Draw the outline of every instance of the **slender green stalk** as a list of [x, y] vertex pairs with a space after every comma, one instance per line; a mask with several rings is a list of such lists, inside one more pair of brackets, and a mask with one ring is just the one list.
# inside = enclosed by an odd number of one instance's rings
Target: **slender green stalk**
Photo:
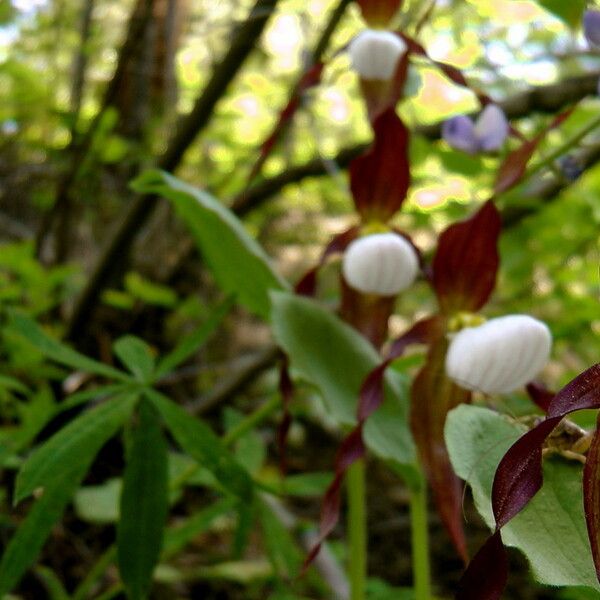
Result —
[[365, 462], [363, 458], [350, 465], [347, 474], [348, 518], [349, 550], [349, 577], [351, 589], [351, 600], [364, 600], [366, 596], [367, 554], [366, 492], [365, 479]]
[[268, 400], [258, 407], [256, 411], [248, 415], [229, 431], [222, 438], [224, 444], [228, 446], [230, 445], [274, 413], [281, 406], [281, 398], [279, 394], [275, 394], [272, 398]]
[[600, 126], [600, 116], [592, 119], [570, 138], [549, 154], [543, 158], [529, 169], [520, 183], [527, 181], [534, 175], [543, 169], [552, 165], [555, 161], [573, 148], [589, 134]]
[[103, 576], [108, 568], [113, 562], [116, 556], [116, 547], [113, 543], [99, 558], [97, 561], [89, 571], [85, 578], [77, 588], [72, 596], [72, 600], [83, 600], [89, 596], [92, 588], [100, 577]]
[[431, 589], [428, 530], [427, 489], [425, 480], [421, 477], [421, 484], [412, 486], [410, 492], [410, 509], [414, 589], [414, 600], [431, 600], [432, 596]]

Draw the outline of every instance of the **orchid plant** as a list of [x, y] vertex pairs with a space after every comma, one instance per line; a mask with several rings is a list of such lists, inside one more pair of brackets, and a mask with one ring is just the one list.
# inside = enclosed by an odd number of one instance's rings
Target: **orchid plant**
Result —
[[[469, 565], [456, 591], [459, 600], [499, 599], [508, 575], [501, 533], [542, 487], [547, 441], [566, 416], [576, 410], [600, 408], [600, 365], [591, 367], [554, 395], [533, 382], [549, 361], [552, 343], [551, 328], [531, 315], [509, 314], [486, 320], [487, 304], [494, 293], [501, 264], [499, 246], [503, 220], [497, 205], [500, 197], [566, 153], [529, 165], [544, 138], [570, 116], [572, 106], [527, 137], [511, 124], [499, 103], [471, 85], [458, 68], [432, 59], [417, 38], [393, 27], [404, 8], [402, 0], [356, 0], [366, 26], [346, 47], [352, 69], [357, 75], [373, 137], [368, 148], [349, 164], [349, 189], [356, 215], [354, 224], [331, 239], [317, 264], [293, 287], [274, 270], [263, 250], [222, 202], [162, 171], [148, 171], [132, 184], [138, 192], [166, 197], [189, 227], [220, 288], [256, 316], [269, 322], [281, 352], [279, 398], [246, 419], [242, 430], [283, 408], [279, 437], [283, 492], [285, 488], [285, 450], [295, 381], [306, 379], [320, 390], [328, 413], [345, 434], [334, 460], [333, 477], [322, 499], [319, 535], [303, 561], [306, 572], [339, 521], [344, 482], [347, 498], [350, 599], [365, 600], [367, 579], [366, 456], [369, 451], [404, 479], [410, 494], [415, 599], [433, 599], [428, 545], [427, 494], [431, 490], [437, 511], [460, 559]], [[260, 494], [272, 491], [227, 450], [235, 435], [221, 441], [206, 424], [193, 419], [158, 390], [162, 379], [194, 352], [222, 320], [233, 302], [230, 298], [202, 328], [157, 362], [145, 342], [129, 336], [115, 343], [114, 351], [128, 371], [102, 365], [53, 340], [23, 316], [12, 316], [11, 327], [54, 362], [110, 379], [104, 392], [113, 398], [74, 421], [25, 460], [17, 478], [17, 500], [44, 490], [40, 500], [11, 541], [0, 563], [0, 590], [7, 593], [32, 560], [28, 547], [37, 553], [54, 522], [40, 517], [39, 505], [50, 507], [56, 520], [105, 439], [128, 424], [131, 440], [120, 506], [123, 517], [117, 531], [117, 558], [129, 597], [146, 598], [161, 551], [169, 490], [163, 423], [183, 449], [206, 469], [217, 490], [227, 492], [241, 515], [249, 507], [265, 507]], [[398, 109], [402, 105], [410, 68], [417, 58], [440, 71], [455, 84], [474, 93], [482, 109], [477, 116], [457, 115], [442, 125], [443, 142], [462, 153], [498, 155], [498, 166], [491, 193], [469, 216], [442, 229], [432, 253], [423, 252], [410, 234], [394, 224], [411, 190], [410, 129]], [[464, 479], [471, 480], [460, 454], [469, 443], [468, 421], [480, 410], [486, 419], [505, 419], [497, 412], [469, 404], [525, 388], [544, 413], [491, 469], [497, 468], [491, 492], [494, 534], [470, 563], [462, 512]], [[600, 581], [600, 436], [573, 429], [579, 445], [568, 450], [583, 460], [583, 498], [589, 542], [588, 553]], [[427, 284], [437, 307], [395, 339], [390, 339], [389, 319], [396, 311], [399, 295], [408, 293], [418, 278]], [[300, 104], [300, 95], [319, 84], [326, 65], [310, 66], [262, 147], [249, 179], [256, 176]], [[333, 257], [339, 258], [339, 299], [336, 312], [318, 302], [320, 268]], [[408, 369], [400, 372], [391, 366], [413, 345], [425, 347], [424, 356], [411, 380]], [[600, 17], [593, 11], [585, 14], [584, 29], [589, 42], [598, 45]], [[146, 551], [136, 560], [130, 544], [136, 536], [147, 537]], [[88, 431], [94, 436], [83, 461], [77, 461]], [[71, 469], [54, 478], [60, 465], [57, 456], [67, 457]], [[76, 407], [90, 399], [82, 396], [71, 402]], [[289, 580], [300, 574], [300, 563], [296, 572], [284, 573]], [[110, 426], [100, 432], [98, 417]], [[589, 577], [576, 583], [590, 587]], [[226, 256], [237, 257], [235, 268]], [[144, 481], [141, 493], [134, 482]]]

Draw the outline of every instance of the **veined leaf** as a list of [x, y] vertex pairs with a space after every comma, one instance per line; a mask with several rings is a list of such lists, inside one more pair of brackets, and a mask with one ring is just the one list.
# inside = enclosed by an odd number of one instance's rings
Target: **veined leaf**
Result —
[[[578, 585], [600, 590], [596, 576], [586, 532], [582, 498], [580, 465], [560, 458], [551, 458], [544, 461], [544, 483], [541, 489], [523, 510], [501, 529], [504, 544], [518, 548], [527, 556], [536, 579], [545, 584], [559, 586]], [[491, 506], [492, 484], [497, 465], [507, 450], [523, 433], [523, 427], [501, 415], [485, 408], [463, 405], [449, 413], [446, 426], [446, 440], [451, 459], [457, 474], [468, 482], [472, 489], [477, 509], [491, 528], [494, 524]]]
[[[330, 415], [341, 424], [351, 425], [356, 422], [355, 415], [360, 389], [365, 377], [382, 362], [375, 349], [357, 332], [334, 315], [311, 300], [283, 293], [273, 293], [272, 319], [275, 337], [290, 358], [291, 365], [307, 381], [315, 385], [321, 393]], [[383, 404], [368, 420], [365, 427], [364, 438], [367, 446], [382, 458], [394, 460], [402, 464], [414, 464], [415, 450], [408, 424], [408, 392], [406, 380], [397, 372], [390, 370], [385, 375], [386, 398]]]
[[188, 335], [167, 355], [160, 361], [156, 373], [157, 377], [161, 377], [171, 371], [187, 359], [203, 345], [209, 337], [220, 325], [233, 306], [234, 300], [233, 296], [226, 299], [213, 310], [206, 321], [201, 324], [198, 328]]
[[144, 398], [139, 405], [139, 420], [135, 428], [127, 459], [120, 505], [120, 517], [117, 529], [118, 562], [121, 575], [129, 596], [133, 600], [140, 600], [146, 597], [151, 585], [152, 574], [159, 557], [161, 549], [165, 522], [168, 510], [168, 491], [167, 450], [156, 408]]
[[250, 500], [252, 496], [253, 483], [249, 475], [236, 461], [233, 456], [223, 444], [221, 440], [208, 425], [191, 415], [167, 398], [154, 390], [145, 390], [145, 394], [155, 405], [178, 444], [203, 467], [212, 473], [224, 489], [244, 500]]
[[76, 418], [47, 441], [30, 456], [19, 471], [16, 482], [14, 502], [17, 503], [34, 492], [37, 488], [45, 488], [64, 472], [75, 469], [80, 462], [88, 457], [93, 457], [104, 443], [119, 429], [131, 412], [137, 399], [136, 395], [122, 395], [111, 399], [84, 413]]
[[145, 173], [135, 181], [133, 187], [137, 192], [158, 194], [164, 196], [172, 202], [178, 214], [190, 229], [195, 241], [213, 272], [215, 278], [224, 291], [234, 294], [247, 309], [264, 318], [269, 315], [269, 304], [268, 291], [274, 289], [285, 289], [289, 286], [272, 268], [268, 257], [258, 243], [249, 235], [235, 215], [220, 202], [205, 191], [195, 188], [164, 172], [154, 170]]
[[51, 337], [42, 330], [37, 323], [26, 316], [16, 312], [12, 312], [9, 319], [9, 327], [29, 341], [39, 351], [52, 360], [59, 363], [81, 371], [93, 373], [112, 379], [124, 381], [129, 381], [130, 377], [126, 374], [109, 366], [89, 358], [79, 353]]
[[[133, 408], [136, 398], [131, 396], [115, 398], [76, 419], [42, 446], [24, 466], [22, 470], [27, 466], [25, 484], [21, 483], [21, 498], [32, 490], [43, 484], [43, 494], [35, 500], [32, 508], [9, 543], [0, 562], [0, 597], [12, 590], [19, 581], [28, 567], [33, 564], [53, 526], [60, 517], [65, 507], [75, 492], [101, 446], [111, 437], [126, 419]], [[57, 448], [56, 439], [68, 429], [68, 434], [62, 440], [67, 441], [73, 433], [75, 425], [79, 424], [84, 417], [88, 421], [97, 419], [100, 423], [90, 437], [77, 437], [78, 443], [70, 442], [68, 453], [61, 453], [58, 462], [48, 447]], [[101, 436], [97, 430], [103, 431]]]

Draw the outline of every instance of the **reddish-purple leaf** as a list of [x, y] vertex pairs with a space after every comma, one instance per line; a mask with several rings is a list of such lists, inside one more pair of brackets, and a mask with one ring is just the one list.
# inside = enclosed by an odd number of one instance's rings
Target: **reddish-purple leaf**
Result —
[[321, 256], [318, 265], [307, 272], [295, 286], [295, 292], [300, 295], [312, 297], [316, 294], [317, 275], [318, 271], [325, 263], [328, 258], [334, 254], [343, 252], [350, 243], [358, 236], [359, 227], [353, 227], [335, 236], [326, 247]]
[[373, 145], [362, 155], [353, 160], [350, 165], [350, 183], [355, 205], [364, 223], [374, 220], [387, 221], [399, 210], [407, 194], [410, 183], [410, 173], [408, 155], [409, 134], [408, 130], [392, 108], [378, 116], [373, 124], [375, 136]]
[[590, 541], [597, 577], [600, 582], [600, 433], [597, 432], [600, 427], [600, 414], [597, 421], [597, 427], [590, 446], [586, 455], [586, 461], [583, 473], [583, 489], [584, 505], [588, 535]]
[[391, 20], [401, 7], [403, 0], [356, 0], [361, 9], [364, 19], [370, 27], [384, 27], [388, 25]]
[[456, 600], [499, 600], [506, 584], [508, 573], [508, 565], [506, 553], [501, 539], [500, 532], [496, 531], [474, 557], [458, 585], [456, 596]]
[[469, 219], [452, 225], [443, 232], [439, 239], [438, 248], [433, 260], [433, 284], [442, 314], [450, 314], [456, 311], [477, 311], [486, 303], [494, 288], [499, 261], [497, 245], [501, 227], [501, 218], [493, 202], [489, 200]]
[[550, 391], [542, 384], [536, 381], [534, 381], [527, 384], [526, 391], [534, 403], [545, 412], [547, 412], [549, 406], [555, 395], [555, 393]]
[[562, 112], [553, 119], [548, 126], [541, 131], [532, 140], [524, 140], [521, 146], [507, 155], [499, 168], [494, 186], [494, 195], [498, 195], [513, 187], [521, 181], [526, 172], [527, 166], [536, 149], [549, 131], [561, 125], [573, 111], [576, 105], [574, 105]]
[[457, 386], [445, 376], [444, 362], [448, 341], [442, 336], [431, 346], [426, 364], [415, 378], [411, 390], [411, 427], [420, 458], [432, 489], [439, 514], [460, 556], [466, 563], [468, 559], [466, 544], [462, 523], [462, 483], [453, 471], [445, 445], [444, 429], [447, 413], [460, 404], [470, 402], [471, 393]]

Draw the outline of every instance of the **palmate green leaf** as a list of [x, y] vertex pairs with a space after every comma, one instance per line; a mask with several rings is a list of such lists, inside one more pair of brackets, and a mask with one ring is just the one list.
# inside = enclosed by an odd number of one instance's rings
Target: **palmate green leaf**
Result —
[[42, 330], [37, 323], [26, 316], [16, 312], [11, 312], [9, 319], [8, 327], [22, 336], [39, 351], [52, 360], [77, 370], [93, 373], [109, 378], [124, 381], [129, 381], [130, 377], [124, 373], [109, 366], [89, 358], [79, 353], [51, 337]]
[[[581, 464], [555, 457], [544, 460], [544, 485], [527, 507], [502, 529], [502, 537], [505, 544], [520, 549], [528, 558], [535, 578], [541, 583], [557, 586], [580, 586], [600, 590], [596, 577], [587, 536], [583, 510], [581, 479]], [[522, 426], [491, 410], [479, 407], [463, 405], [450, 412], [446, 424], [446, 441], [452, 462], [457, 474], [468, 482], [472, 489], [476, 507], [489, 526], [493, 526], [491, 506], [491, 491], [495, 470], [505, 452], [524, 431]], [[600, 598], [597, 591], [595, 597]]]
[[139, 406], [138, 420], [132, 435], [132, 442], [128, 453], [120, 505], [120, 517], [117, 529], [118, 562], [120, 573], [129, 597], [133, 600], [140, 600], [146, 597], [151, 585], [152, 574], [160, 555], [164, 527], [168, 511], [168, 491], [167, 446], [162, 434], [159, 416], [151, 403], [143, 398]]
[[[34, 501], [33, 506], [4, 551], [0, 564], [0, 597], [12, 590], [29, 566], [33, 564], [52, 528], [63, 512], [65, 507], [75, 492], [101, 446], [115, 433], [128, 417], [137, 399], [130, 395], [115, 398], [79, 417], [43, 445], [24, 466], [22, 470], [28, 465], [25, 477], [25, 483], [20, 484], [21, 494], [43, 485], [41, 496]], [[99, 424], [93, 430], [94, 434], [87, 439], [77, 436], [77, 444], [72, 438], [69, 443], [69, 451], [54, 458], [48, 447], [56, 449], [56, 439], [61, 435], [61, 440], [68, 442], [78, 425], [85, 418], [86, 422], [98, 420]], [[71, 435], [63, 436], [63, 432], [68, 429]]]
[[[272, 321], [275, 338], [290, 358], [291, 366], [298, 371], [302, 378], [316, 386], [321, 393], [330, 416], [340, 423], [348, 425], [355, 423], [355, 414], [360, 388], [367, 374], [382, 361], [372, 345], [357, 332], [330, 312], [311, 300], [284, 293], [273, 293]], [[389, 370], [386, 375], [386, 398], [384, 403], [367, 421], [364, 434], [366, 445], [381, 458], [394, 460], [402, 464], [413, 464], [415, 460], [415, 450], [408, 424], [408, 388], [406, 380], [397, 371]]]
[[268, 257], [258, 243], [249, 235], [235, 215], [220, 202], [205, 191], [195, 188], [164, 172], [153, 170], [145, 173], [134, 182], [133, 187], [137, 192], [162, 195], [173, 203], [177, 213], [188, 226], [204, 258], [211, 268], [218, 283], [225, 292], [235, 294], [239, 302], [252, 312], [264, 318], [269, 315], [269, 304], [268, 291], [274, 289], [284, 290], [289, 286], [272, 268]]
[[14, 499], [15, 504], [39, 488], [44, 488], [53, 482], [62, 472], [74, 469], [79, 462], [95, 455], [99, 449], [119, 428], [131, 413], [137, 399], [135, 395], [130, 394], [115, 397], [80, 415], [49, 439], [28, 458], [17, 475]]
[[209, 337], [220, 325], [233, 306], [234, 302], [233, 296], [226, 299], [222, 302], [214, 309], [206, 320], [195, 330], [188, 335], [167, 355], [160, 361], [156, 371], [157, 378], [170, 372], [197, 351], [206, 341]]
[[160, 413], [165, 423], [180, 447], [213, 475], [224, 489], [245, 501], [251, 501], [253, 493], [253, 483], [249, 475], [226, 448], [219, 437], [214, 433], [210, 427], [200, 420], [192, 416], [168, 398], [152, 389], [148, 389], [143, 392], [154, 404]]
[[154, 371], [155, 363], [150, 347], [142, 340], [136, 336], [128, 335], [120, 338], [114, 343], [113, 348], [116, 355], [126, 368], [141, 382], [147, 382], [151, 380]]

